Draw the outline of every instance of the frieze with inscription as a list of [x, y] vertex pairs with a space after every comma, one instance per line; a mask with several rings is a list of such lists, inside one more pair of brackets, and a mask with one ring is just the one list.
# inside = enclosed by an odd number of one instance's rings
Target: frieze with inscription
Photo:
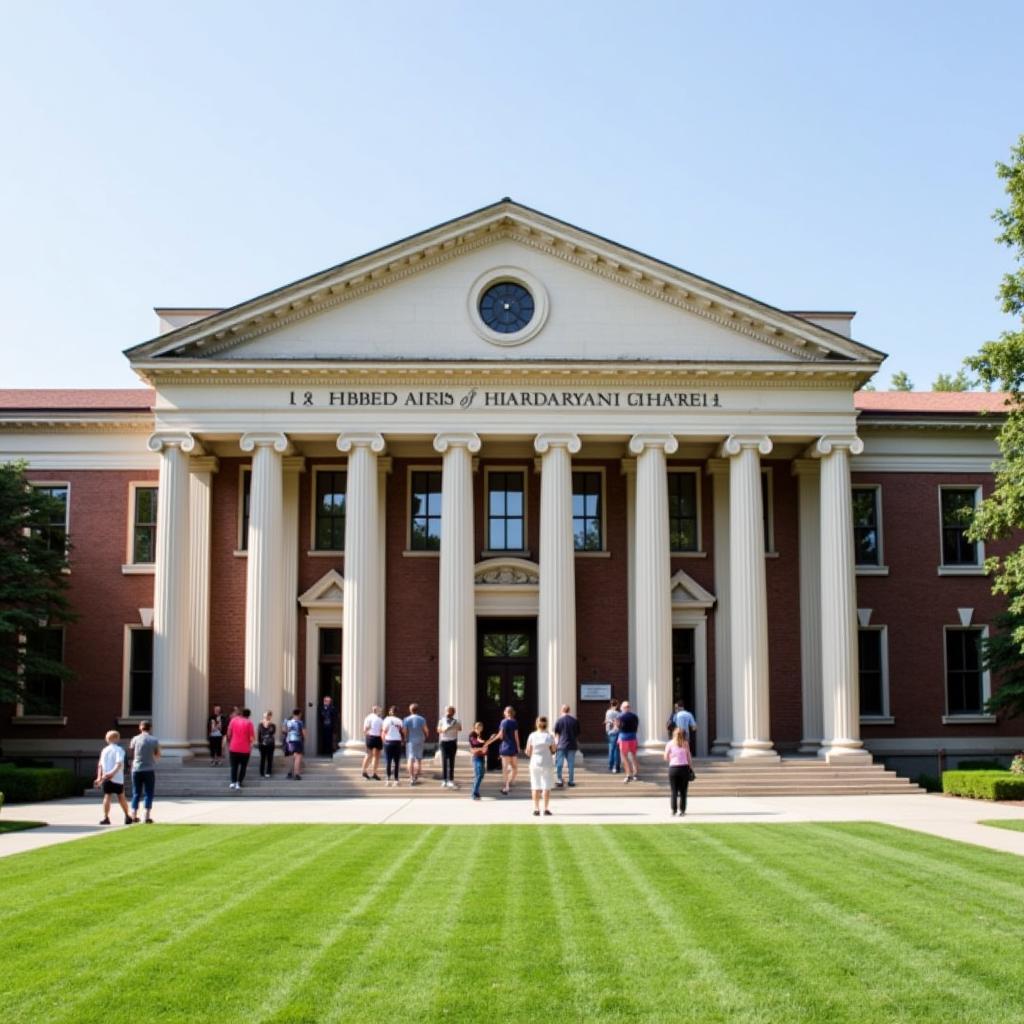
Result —
[[465, 410], [492, 409], [536, 409], [545, 408], [612, 409], [660, 408], [675, 409], [718, 409], [723, 408], [719, 392], [660, 389], [632, 390], [591, 390], [535, 389], [495, 390], [468, 388], [449, 390], [380, 390], [363, 389], [341, 390], [294, 390], [287, 392], [287, 406], [301, 408], [449, 408]]

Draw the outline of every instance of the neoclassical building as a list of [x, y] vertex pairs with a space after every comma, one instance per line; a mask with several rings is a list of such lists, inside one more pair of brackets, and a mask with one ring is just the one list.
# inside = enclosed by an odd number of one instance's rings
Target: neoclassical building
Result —
[[0, 391], [0, 460], [25, 459], [31, 481], [65, 500], [66, 521], [52, 525], [54, 544], [72, 538], [70, 584], [80, 620], [28, 639], [62, 655], [75, 680], [31, 679], [26, 700], [0, 719], [4, 753], [90, 750], [105, 728], [151, 715], [166, 752], [182, 755], [201, 742], [211, 702], [285, 712], [302, 705], [315, 733], [317, 703], [328, 693], [341, 702], [340, 754], [362, 749], [362, 719], [371, 704], [419, 702], [429, 716], [454, 703], [464, 721], [494, 723], [507, 703], [527, 722], [566, 703], [579, 711], [586, 741], [600, 742], [608, 696], [632, 699], [647, 747], [659, 746], [672, 702], [683, 699], [699, 719], [698, 753], [767, 760], [798, 753], [838, 761], [1011, 751], [1021, 743], [1019, 722], [996, 721], [983, 708], [993, 684], [978, 662], [978, 646], [999, 610], [983, 571], [984, 550], [964, 536], [965, 517], [991, 483], [1000, 396], [864, 393], [884, 355], [851, 338], [852, 312], [786, 312], [507, 199], [228, 309], [159, 309], [160, 335], [125, 353], [146, 387], [128, 391]]

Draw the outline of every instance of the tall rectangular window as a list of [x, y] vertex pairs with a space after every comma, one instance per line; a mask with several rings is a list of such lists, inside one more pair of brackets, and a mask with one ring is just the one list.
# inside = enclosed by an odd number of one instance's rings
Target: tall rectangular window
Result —
[[884, 668], [885, 662], [883, 649], [884, 637], [884, 630], [875, 628], [860, 628], [858, 634], [860, 717], [882, 717], [887, 715], [886, 684]]
[[603, 550], [602, 509], [602, 473], [594, 471], [578, 471], [572, 473], [572, 494], [574, 546], [576, 551], [594, 551]]
[[314, 550], [344, 551], [347, 473], [343, 471], [325, 470], [317, 470], [315, 474], [315, 507]]
[[411, 475], [411, 525], [410, 550], [440, 550], [442, 502], [442, 475], [440, 471], [413, 471]]
[[130, 630], [128, 688], [128, 715], [134, 717], [144, 717], [152, 715], [153, 647], [153, 630], [144, 628], [134, 628]]
[[880, 542], [878, 496], [878, 489], [874, 487], [854, 487], [852, 493], [855, 564], [862, 566], [878, 566], [880, 562]]
[[773, 490], [771, 478], [771, 470], [762, 468], [761, 473], [762, 518], [765, 553], [774, 552], [773, 539], [772, 500]]
[[977, 489], [942, 487], [940, 493], [942, 533], [942, 564], [946, 566], [975, 566], [979, 564], [979, 554], [977, 545], [966, 537], [966, 531], [973, 517], [977, 499]]
[[525, 549], [525, 521], [524, 474], [520, 472], [490, 471], [487, 475], [487, 548], [494, 551], [521, 551]]
[[698, 516], [697, 475], [691, 472], [668, 472], [668, 486], [670, 551], [675, 552], [689, 552], [698, 550]]
[[44, 666], [33, 665], [32, 660], [39, 658], [62, 666], [64, 659], [64, 629], [60, 627], [45, 627], [32, 630], [25, 637], [26, 654], [28, 665], [24, 680], [24, 697], [22, 702], [23, 716], [60, 716], [62, 712], [62, 699], [63, 681], [59, 674], [50, 671]]
[[240, 512], [239, 521], [240, 525], [239, 546], [238, 551], [248, 551], [252, 472], [250, 467], [242, 467], [240, 475], [240, 494], [239, 498], [240, 504]]
[[132, 560], [133, 564], [150, 564], [155, 562], [155, 549], [157, 521], [158, 488], [154, 486], [138, 486], [134, 490]]
[[979, 715], [985, 713], [984, 677], [981, 662], [981, 640], [983, 633], [982, 628], [947, 628], [945, 632], [947, 709], [948, 715]]
[[67, 484], [31, 484], [37, 492], [47, 495], [54, 503], [53, 509], [45, 524], [39, 528], [38, 533], [44, 540], [48, 549], [65, 553], [67, 545], [68, 511], [68, 501], [69, 489]]

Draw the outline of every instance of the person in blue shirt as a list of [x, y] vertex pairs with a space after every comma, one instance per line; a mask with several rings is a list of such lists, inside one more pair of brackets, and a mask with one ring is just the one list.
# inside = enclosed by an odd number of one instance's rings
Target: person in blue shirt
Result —
[[407, 757], [410, 786], [418, 785], [420, 781], [425, 742], [429, 734], [429, 728], [426, 720], [419, 712], [419, 705], [413, 702], [409, 706], [409, 715], [402, 721], [406, 732]]
[[625, 783], [639, 780], [637, 761], [637, 735], [639, 727], [639, 718], [633, 710], [629, 701], [623, 701], [620, 708], [619, 723], [619, 747], [621, 755], [623, 768], [626, 774]]
[[695, 717], [685, 707], [684, 701], [676, 702], [674, 712], [668, 723], [669, 736], [673, 735], [675, 729], [679, 728], [692, 751], [696, 731], [698, 727]]

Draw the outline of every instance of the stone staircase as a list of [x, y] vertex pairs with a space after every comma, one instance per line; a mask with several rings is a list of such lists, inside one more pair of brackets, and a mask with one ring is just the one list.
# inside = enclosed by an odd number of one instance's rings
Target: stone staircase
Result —
[[[456, 789], [441, 788], [440, 765], [425, 760], [421, 785], [409, 787], [404, 761], [400, 787], [387, 787], [384, 781], [370, 783], [361, 777], [360, 759], [308, 759], [301, 781], [287, 779], [284, 759], [276, 757], [272, 779], [261, 779], [258, 773], [258, 757], [252, 759], [243, 791], [230, 791], [228, 766], [213, 768], [202, 758], [187, 759], [178, 767], [165, 763], [158, 769], [158, 790], [160, 797], [323, 798], [420, 798], [463, 799], [472, 788], [472, 771], [469, 755], [461, 751], [456, 762]], [[696, 779], [688, 791], [691, 797], [818, 796], [909, 794], [924, 792], [918, 786], [879, 765], [828, 765], [813, 758], [792, 758], [769, 764], [734, 762], [723, 759], [704, 759], [695, 761]], [[658, 761], [640, 762], [640, 780], [626, 785], [624, 775], [607, 773], [603, 759], [595, 754], [576, 770], [576, 787], [559, 790], [559, 796], [570, 798], [668, 796], [666, 767]], [[521, 758], [519, 775], [511, 797], [529, 797], [529, 775], [526, 760]], [[481, 790], [485, 797], [497, 797], [501, 782], [500, 771], [489, 771]]]

